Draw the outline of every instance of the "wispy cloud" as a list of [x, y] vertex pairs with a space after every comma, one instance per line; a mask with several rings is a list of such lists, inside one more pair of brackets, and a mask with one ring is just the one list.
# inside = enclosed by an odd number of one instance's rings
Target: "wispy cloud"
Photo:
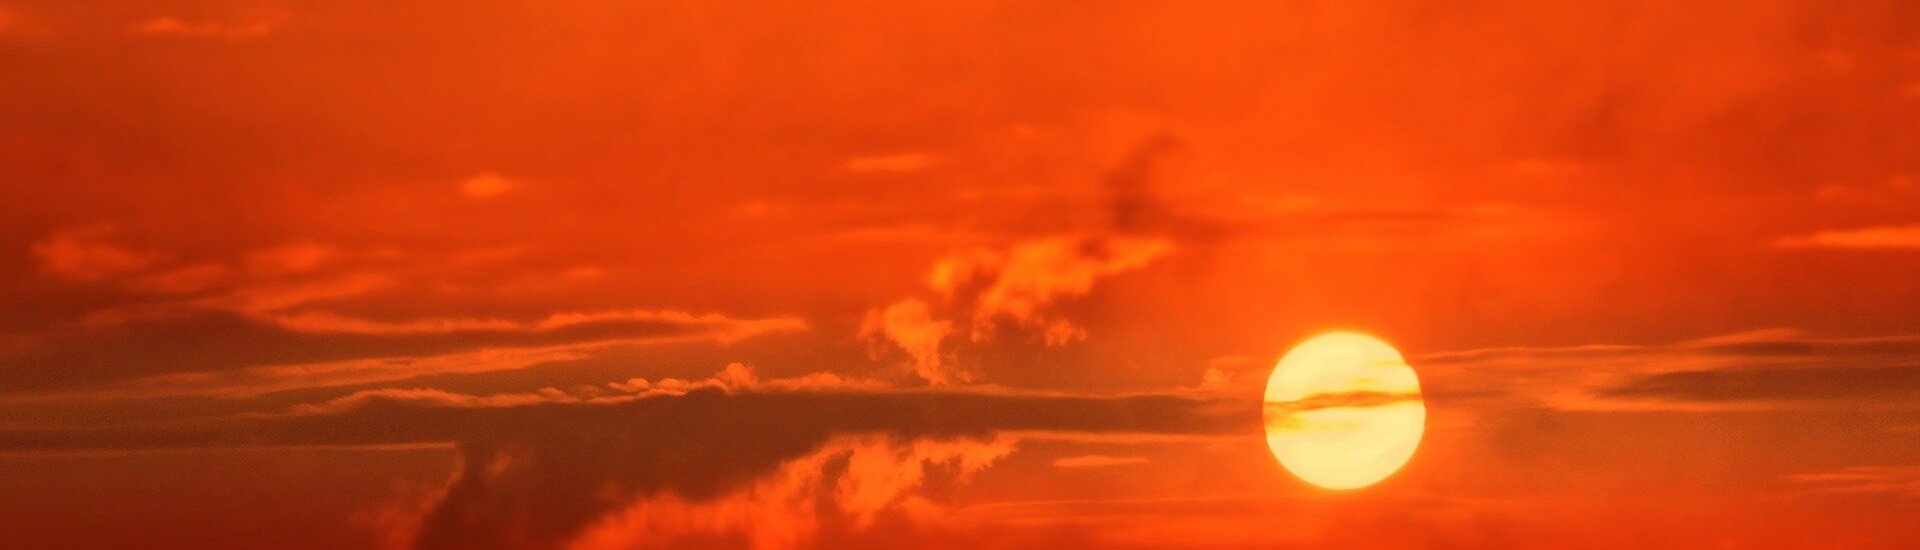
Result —
[[1833, 494], [1888, 494], [1911, 497], [1920, 497], [1920, 465], [1902, 465], [1898, 466], [1855, 466], [1829, 471], [1788, 475], [1788, 480], [1803, 484], [1815, 492]]
[[150, 37], [171, 37], [232, 40], [252, 39], [264, 37], [275, 31], [274, 22], [263, 20], [235, 21], [205, 20], [191, 21], [172, 16], [161, 16], [139, 22], [129, 26], [129, 32], [137, 36]]
[[932, 154], [921, 152], [905, 152], [891, 154], [856, 156], [845, 159], [841, 167], [848, 172], [862, 173], [899, 174], [923, 171], [933, 165], [936, 159]]
[[1860, 228], [1854, 229], [1821, 231], [1804, 235], [1785, 237], [1772, 241], [1775, 247], [1797, 249], [1813, 248], [1836, 249], [1920, 249], [1920, 224], [1908, 224]]
[[1056, 459], [1050, 464], [1054, 467], [1068, 469], [1091, 468], [1145, 464], [1151, 462], [1147, 458], [1139, 456], [1082, 455]]
[[1728, 411], [1818, 407], [1897, 407], [1910, 404], [1920, 389], [1920, 335], [1837, 338], [1824, 338], [1789, 329], [1766, 329], [1663, 344], [1493, 348], [1424, 354], [1409, 361], [1420, 370], [1425, 388], [1442, 400], [1503, 400], [1563, 410], [1686, 411]]
[[1362, 408], [1383, 407], [1409, 403], [1418, 403], [1421, 398], [1419, 393], [1405, 393], [1370, 391], [1352, 391], [1348, 392], [1329, 392], [1310, 394], [1300, 399], [1285, 401], [1265, 401], [1264, 409], [1269, 419], [1301, 412], [1338, 408]]
[[[560, 361], [582, 360], [609, 348], [703, 342], [726, 344], [767, 334], [807, 330], [807, 322], [789, 315], [752, 319], [661, 309], [564, 310], [536, 317], [497, 315], [434, 315], [430, 308], [414, 314], [358, 313], [348, 302], [448, 283], [449, 275], [506, 273], [492, 278], [518, 284], [531, 277], [511, 263], [522, 257], [520, 248], [504, 247], [415, 255], [300, 241], [212, 257], [196, 258], [120, 244], [111, 226], [62, 230], [31, 246], [43, 276], [79, 288], [110, 289], [114, 300], [43, 332], [9, 337], [0, 352], [0, 368], [0, 379], [8, 382], [8, 399], [132, 397], [170, 395], [248, 395], [292, 389], [386, 382], [426, 375], [495, 372]], [[540, 277], [574, 283], [598, 276], [601, 270], [576, 266]], [[40, 366], [61, 364], [58, 372]]]
[[[511, 330], [559, 339], [565, 343], [527, 346], [483, 346], [478, 349], [431, 355], [374, 357], [335, 361], [296, 363], [207, 371], [185, 372], [130, 379], [96, 389], [54, 394], [72, 397], [145, 397], [172, 395], [240, 396], [303, 388], [332, 387], [398, 381], [432, 375], [480, 373], [522, 369], [543, 364], [586, 359], [599, 351], [618, 346], [650, 346], [703, 342], [727, 343], [768, 334], [807, 330], [806, 322], [796, 318], [778, 318], [737, 320], [713, 314], [703, 315], [649, 312], [636, 318], [631, 311], [593, 321], [582, 320], [563, 325], [519, 327]], [[554, 332], [563, 327], [619, 326], [636, 321], [645, 325], [629, 325], [628, 330], [590, 331], [569, 335]], [[433, 329], [458, 329], [433, 324]], [[475, 346], [491, 339], [476, 338]], [[392, 327], [349, 327], [355, 329]]]
[[31, 246], [31, 252], [39, 261], [42, 272], [54, 277], [85, 282], [100, 281], [114, 276], [142, 271], [159, 262], [163, 257], [155, 252], [132, 249], [109, 241], [116, 229], [111, 226], [91, 226], [59, 232]]
[[503, 195], [519, 187], [519, 182], [497, 174], [485, 173], [476, 175], [461, 182], [460, 191], [469, 198], [475, 200], [487, 200]]

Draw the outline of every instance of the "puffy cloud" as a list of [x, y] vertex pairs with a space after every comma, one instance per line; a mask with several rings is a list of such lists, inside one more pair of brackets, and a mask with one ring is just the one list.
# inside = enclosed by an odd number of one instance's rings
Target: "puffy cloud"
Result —
[[1174, 243], [1166, 238], [1113, 236], [1102, 235], [1053, 237], [1024, 242], [1004, 251], [981, 251], [949, 257], [936, 267], [932, 283], [934, 290], [951, 297], [973, 285], [981, 290], [972, 299], [971, 337], [977, 342], [990, 338], [999, 319], [1009, 319], [1024, 327], [1044, 329], [1049, 343], [1056, 345], [1085, 335], [1065, 320], [1048, 318], [1045, 308], [1058, 300], [1086, 296], [1098, 279], [1141, 268], [1171, 251]]
[[888, 342], [907, 353], [913, 373], [934, 386], [971, 381], [971, 375], [946, 358], [941, 344], [952, 332], [952, 322], [933, 319], [927, 303], [917, 299], [907, 299], [868, 312], [861, 329], [861, 336], [880, 342]]
[[927, 521], [942, 513], [939, 506], [913, 493], [936, 468], [962, 480], [1014, 451], [1014, 441], [1004, 437], [984, 440], [967, 438], [897, 440], [886, 436], [838, 436], [811, 453], [787, 460], [771, 474], [708, 501], [693, 501], [671, 494], [643, 498], [591, 526], [568, 546], [579, 549], [676, 547], [690, 537], [736, 535], [745, 539], [747, 547], [766, 550], [801, 547], [819, 537], [824, 525], [837, 524], [853, 532], [869, 528], [884, 511], [899, 510], [910, 521]]
[[959, 310], [955, 319], [942, 319], [931, 304], [919, 298], [904, 299], [868, 312], [861, 332], [862, 336], [903, 350], [910, 358], [909, 366], [916, 375], [934, 385], [971, 381], [971, 374], [951, 363], [947, 343], [957, 324], [965, 323], [972, 343], [989, 341], [1003, 320], [1034, 331], [1047, 346], [1060, 346], [1087, 337], [1087, 330], [1050, 311], [1055, 302], [1086, 296], [1100, 279], [1144, 267], [1174, 249], [1170, 238], [1103, 235], [1059, 236], [1023, 241], [1007, 249], [977, 249], [953, 254], [937, 262], [929, 277], [928, 286], [939, 295], [947, 309]]
[[[937, 296], [938, 304], [913, 296], [868, 311], [860, 334], [878, 344], [899, 349], [908, 356], [908, 366], [915, 375], [933, 385], [972, 382], [972, 372], [954, 364], [950, 336], [963, 329], [971, 343], [987, 343], [1006, 321], [1031, 332], [1048, 347], [1062, 346], [1089, 337], [1086, 329], [1052, 311], [1058, 302], [1087, 296], [1099, 280], [1144, 267], [1174, 250], [1174, 239], [1138, 233], [1146, 229], [1164, 229], [1175, 220], [1152, 195], [1150, 187], [1162, 157], [1179, 143], [1169, 135], [1160, 134], [1135, 147], [1103, 180], [1111, 220], [1099, 231], [1026, 238], [1002, 247], [977, 247], [954, 252], [934, 262], [926, 286]], [[916, 154], [849, 159], [846, 167], [854, 172], [921, 170], [928, 159]]]

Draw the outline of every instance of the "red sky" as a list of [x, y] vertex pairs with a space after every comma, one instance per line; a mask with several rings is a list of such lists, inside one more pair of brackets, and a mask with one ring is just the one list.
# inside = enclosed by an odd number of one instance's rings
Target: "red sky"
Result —
[[[1920, 543], [1920, 151], [1920, 9], [1905, 2], [1330, 3], [1058, 2], [562, 2], [0, 1], [0, 546], [28, 548], [943, 548], [1551, 547], [1912, 548]], [[1263, 438], [1262, 389], [1274, 362], [1293, 344], [1327, 330], [1360, 330], [1396, 344], [1420, 376], [1429, 417], [1422, 445], [1404, 469], [1371, 488], [1336, 493], [1306, 485], [1276, 463]]]

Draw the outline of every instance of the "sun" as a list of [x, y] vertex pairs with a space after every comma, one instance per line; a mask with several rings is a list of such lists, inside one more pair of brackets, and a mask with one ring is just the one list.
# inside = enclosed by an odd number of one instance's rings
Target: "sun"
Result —
[[1375, 484], [1397, 471], [1409, 460], [1423, 437], [1426, 412], [1416, 374], [1392, 345], [1372, 336], [1348, 332], [1335, 332], [1315, 336], [1295, 346], [1279, 362], [1270, 377], [1265, 394], [1264, 418], [1269, 448], [1285, 468], [1308, 483], [1330, 489], [1355, 489]]

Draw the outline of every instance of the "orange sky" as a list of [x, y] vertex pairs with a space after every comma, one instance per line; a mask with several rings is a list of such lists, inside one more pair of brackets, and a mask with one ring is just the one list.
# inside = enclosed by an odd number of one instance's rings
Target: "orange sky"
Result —
[[[1920, 177], [1920, 8], [1905, 2], [1368, 3], [1024, 2], [561, 2], [0, 0], [0, 546], [27, 548], [1431, 548], [1436, 547], [1911, 548], [1920, 544]], [[1260, 410], [1266, 375], [1290, 345], [1327, 330], [1360, 330], [1394, 343], [1419, 374], [1429, 416], [1423, 442], [1406, 468], [1378, 485], [1346, 493], [1313, 488], [1283, 470], [1266, 448]]]

